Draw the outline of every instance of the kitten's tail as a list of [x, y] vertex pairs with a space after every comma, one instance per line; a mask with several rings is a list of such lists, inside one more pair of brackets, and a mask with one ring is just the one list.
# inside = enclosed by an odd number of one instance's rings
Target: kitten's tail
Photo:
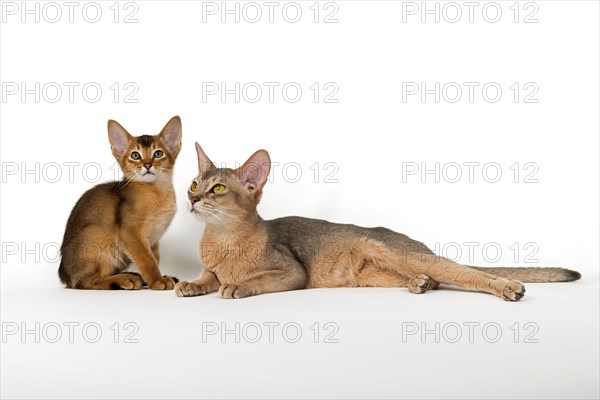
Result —
[[574, 281], [581, 278], [581, 274], [576, 271], [563, 268], [547, 267], [483, 267], [469, 266], [470, 268], [490, 274], [498, 277], [517, 280], [526, 283], [537, 283], [564, 282]]

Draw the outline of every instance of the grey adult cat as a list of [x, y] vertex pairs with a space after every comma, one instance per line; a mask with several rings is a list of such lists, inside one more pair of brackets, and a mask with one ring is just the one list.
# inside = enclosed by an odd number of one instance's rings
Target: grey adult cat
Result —
[[188, 190], [189, 211], [207, 224], [201, 243], [201, 260], [205, 268], [199, 278], [191, 282], [178, 282], [175, 288], [177, 296], [197, 296], [217, 291], [222, 298], [240, 298], [260, 294], [308, 288], [339, 287], [407, 287], [411, 293], [422, 293], [435, 288], [441, 283], [469, 290], [489, 293], [509, 301], [519, 301], [525, 293], [523, 282], [557, 282], [578, 280], [581, 276], [578, 272], [561, 268], [485, 268], [462, 265], [445, 258], [437, 256], [423, 244], [404, 235], [382, 227], [368, 228], [298, 217], [287, 217], [266, 221], [257, 214], [257, 207], [272, 164], [266, 150], [258, 150], [239, 169], [217, 168], [196, 142], [199, 172]]

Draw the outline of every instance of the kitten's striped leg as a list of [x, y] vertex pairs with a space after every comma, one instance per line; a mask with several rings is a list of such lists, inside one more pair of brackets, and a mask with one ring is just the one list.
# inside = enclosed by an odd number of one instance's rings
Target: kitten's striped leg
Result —
[[128, 235], [123, 237], [123, 240], [128, 257], [135, 262], [142, 276], [152, 290], [172, 290], [176, 283], [174, 279], [166, 275], [161, 275], [156, 257], [148, 244], [143, 240], [133, 235]]

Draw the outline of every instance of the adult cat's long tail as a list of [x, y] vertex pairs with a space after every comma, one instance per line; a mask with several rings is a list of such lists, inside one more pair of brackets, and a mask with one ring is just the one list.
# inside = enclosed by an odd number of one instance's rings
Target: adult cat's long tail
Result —
[[538, 283], [561, 282], [575, 281], [581, 278], [581, 274], [576, 271], [563, 268], [545, 267], [484, 267], [468, 266], [470, 268], [493, 275], [498, 277], [516, 280], [526, 283]]

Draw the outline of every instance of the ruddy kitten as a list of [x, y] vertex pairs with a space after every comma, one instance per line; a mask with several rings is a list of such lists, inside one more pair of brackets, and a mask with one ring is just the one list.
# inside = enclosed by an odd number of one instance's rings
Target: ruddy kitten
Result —
[[202, 238], [200, 251], [204, 269], [199, 278], [191, 282], [180, 281], [175, 288], [177, 296], [195, 296], [217, 291], [222, 298], [239, 298], [266, 293], [308, 288], [331, 287], [407, 287], [411, 293], [422, 293], [443, 283], [469, 290], [491, 293], [505, 300], [516, 301], [523, 297], [525, 289], [521, 282], [550, 282], [571, 281], [581, 278], [578, 272], [560, 268], [486, 268], [465, 266], [436, 255], [422, 243], [383, 227], [367, 228], [298, 217], [288, 217], [267, 221], [261, 219], [256, 209], [270, 170], [270, 159], [267, 151], [259, 150], [239, 169], [216, 168], [196, 142], [199, 167], [199, 174], [188, 190], [189, 210], [207, 224]]
[[[146, 284], [153, 290], [172, 290], [177, 279], [159, 273], [159, 240], [171, 222], [176, 211], [175, 195], [172, 182], [172, 169], [181, 147], [182, 130], [180, 117], [174, 116], [158, 135], [131, 136], [120, 124], [112, 120], [108, 120], [108, 136], [112, 151], [124, 174], [123, 181], [100, 184], [83, 194], [74, 207], [68, 220], [61, 249], [62, 260], [58, 271], [60, 279], [68, 288], [87, 289], [138, 289]], [[134, 261], [142, 275], [133, 272], [123, 272]]]

